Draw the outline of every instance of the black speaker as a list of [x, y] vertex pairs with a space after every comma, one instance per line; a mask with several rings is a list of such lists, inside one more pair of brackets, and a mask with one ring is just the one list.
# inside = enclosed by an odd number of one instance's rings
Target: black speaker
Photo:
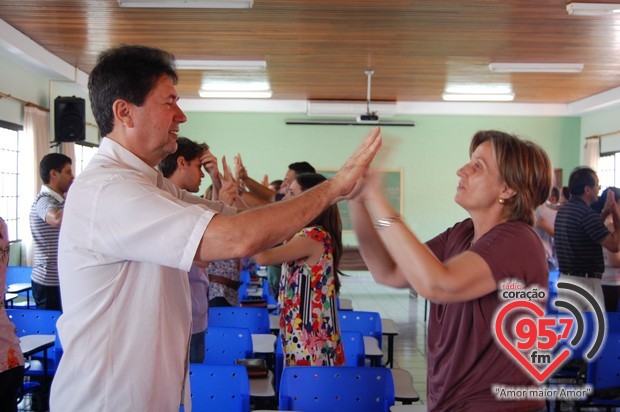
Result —
[[59, 96], [54, 100], [55, 106], [55, 112], [54, 116], [55, 124], [55, 142], [73, 142], [85, 140], [85, 100], [74, 96], [70, 97], [63, 97]]

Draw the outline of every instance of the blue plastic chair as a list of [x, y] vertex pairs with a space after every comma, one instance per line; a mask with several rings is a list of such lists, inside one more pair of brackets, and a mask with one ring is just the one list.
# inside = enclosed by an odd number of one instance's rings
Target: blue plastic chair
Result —
[[245, 358], [251, 358], [253, 353], [253, 346], [250, 331], [246, 328], [222, 327], [213, 326], [209, 325], [205, 335], [205, 355], [203, 363], [223, 365], [228, 364], [234, 364], [236, 359]]
[[365, 366], [365, 347], [362, 333], [353, 331], [343, 331], [341, 333], [345, 356], [345, 366], [355, 367], [357, 366]]
[[[352, 367], [365, 366], [365, 350], [363, 336], [360, 332], [348, 332], [341, 332], [345, 356], [345, 366]], [[279, 388], [282, 371], [284, 367], [284, 357], [281, 336], [279, 335], [276, 341], [275, 356], [275, 387]]]
[[294, 366], [284, 368], [280, 384], [279, 403], [279, 410], [286, 410], [336, 412], [346, 411], [371, 412], [388, 411], [395, 401], [394, 386], [391, 370], [387, 368], [314, 366]]
[[[586, 384], [591, 384], [593, 388], [593, 393], [584, 406], [604, 406], [608, 408], [615, 407], [620, 407], [620, 333], [609, 333], [606, 340], [594, 360], [588, 364]], [[578, 410], [581, 405], [582, 404], [578, 404]]]
[[249, 307], [210, 307], [208, 316], [209, 322], [209, 326], [231, 327], [248, 328], [252, 334], [270, 334], [269, 315], [267, 308]]
[[[54, 348], [47, 351], [47, 363], [48, 374], [54, 374], [62, 356], [63, 352], [60, 340], [57, 335], [56, 323], [62, 312], [50, 310], [26, 309], [7, 309], [6, 311], [9, 318], [16, 328], [18, 337], [35, 334], [56, 335], [55, 344]], [[30, 364], [30, 368], [26, 371], [26, 375], [44, 375], [44, 369], [42, 360], [43, 356], [36, 355], [31, 358]]]
[[6, 311], [11, 321], [17, 328], [17, 337], [21, 336], [35, 334], [57, 334], [56, 327], [56, 322], [62, 313], [59, 311], [31, 309], [7, 309]]
[[606, 313], [607, 317], [607, 328], [608, 333], [620, 333], [620, 312], [608, 312]]
[[[568, 381], [572, 383], [582, 382], [585, 378], [586, 368], [586, 356], [592, 345], [598, 331], [598, 326], [595, 320], [595, 315], [591, 312], [581, 312], [584, 324], [584, 328], [582, 338], [574, 346], [570, 343], [575, 336], [577, 327], [574, 322], [569, 338], [560, 345], [555, 348], [555, 351], [560, 351], [567, 347], [570, 351], [570, 355], [565, 362], [553, 375], [552, 379], [556, 381]], [[562, 312], [556, 315], [559, 318], [574, 318], [569, 312]], [[561, 333], [560, 328], [557, 333]], [[558, 321], [556, 325], [560, 325]]]
[[[7, 287], [13, 284], [18, 284], [22, 283], [27, 284], [31, 284], [31, 276], [33, 268], [26, 266], [7, 266], [6, 283]], [[10, 304], [10, 308], [36, 308], [36, 304], [33, 296], [31, 290], [17, 293], [21, 298], [17, 299]]]
[[382, 348], [382, 327], [380, 314], [378, 312], [356, 311], [344, 311], [339, 312], [340, 328], [341, 332], [350, 331], [354, 331], [361, 332], [363, 336], [372, 336], [377, 340], [380, 348]]
[[6, 283], [8, 285], [14, 283], [31, 283], [31, 276], [33, 268], [25, 266], [7, 266]]
[[189, 371], [190, 375], [191, 397], [193, 410], [200, 412], [203, 411], [231, 411], [248, 412], [250, 409], [250, 388], [248, 376], [246, 368], [241, 365], [222, 365], [190, 364]]

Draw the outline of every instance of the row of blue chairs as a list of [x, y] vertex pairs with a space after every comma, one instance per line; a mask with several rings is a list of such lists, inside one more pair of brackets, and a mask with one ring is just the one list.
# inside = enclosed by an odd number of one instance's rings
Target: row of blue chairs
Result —
[[[394, 384], [390, 368], [344, 367], [305, 367], [287, 367], [283, 371], [278, 398], [280, 410], [314, 411], [331, 412], [349, 411], [386, 412], [395, 403]], [[190, 382], [192, 389], [192, 407], [198, 411], [214, 410], [223, 411], [237, 411], [246, 412], [250, 410], [250, 386], [247, 372], [242, 365], [224, 365], [190, 364]]]
[[[24, 266], [7, 266], [6, 281], [7, 288], [12, 285], [22, 284], [23, 285], [30, 285], [31, 281], [32, 267]], [[22, 309], [23, 308], [29, 309], [32, 308], [36, 308], [36, 304], [29, 287], [27, 290], [18, 291], [18, 298], [12, 301], [11, 302], [9, 307]]]
[[[260, 334], [270, 334], [269, 313], [266, 308], [246, 307], [213, 307], [209, 309], [209, 318], [208, 322], [209, 326], [240, 327], [249, 329], [251, 333]], [[354, 311], [344, 311], [339, 313], [340, 331], [356, 331], [360, 332], [365, 336], [370, 336], [376, 339], [381, 349], [382, 345], [382, 329], [381, 318], [378, 312]]]

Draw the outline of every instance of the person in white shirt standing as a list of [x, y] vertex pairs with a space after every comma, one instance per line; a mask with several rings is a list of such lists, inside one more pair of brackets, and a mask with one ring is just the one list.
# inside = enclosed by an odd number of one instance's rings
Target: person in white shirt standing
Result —
[[541, 239], [544, 247], [547, 258], [547, 262], [550, 270], [558, 270], [558, 263], [553, 240], [555, 219], [559, 205], [558, 206], [560, 192], [558, 188], [552, 187], [550, 196], [547, 201], [536, 209], [535, 215], [536, 217], [536, 225], [535, 230]]
[[[179, 189], [154, 168], [158, 163], [176, 150], [180, 124], [188, 119], [179, 107], [173, 56], [165, 51], [143, 46], [121, 46], [103, 52], [90, 74], [88, 83], [91, 106], [103, 139], [98, 152], [75, 181], [67, 197], [60, 237], [59, 253], [60, 285], [64, 311], [57, 324], [64, 352], [52, 384], [50, 403], [51, 411], [175, 411], [183, 402], [186, 412], [191, 410], [188, 370], [188, 350], [191, 332], [191, 300], [187, 272], [193, 264], [203, 267], [210, 261], [253, 255], [290, 237], [331, 204], [351, 196], [357, 183], [366, 172], [381, 144], [379, 128], [374, 129], [333, 178], [292, 199], [239, 213], [223, 204], [206, 200]], [[225, 168], [224, 180], [227, 185], [233, 179]]]
[[74, 179], [72, 168], [72, 160], [68, 156], [58, 153], [51, 153], [44, 156], [40, 162], [39, 169], [40, 176], [44, 184], [32, 205], [30, 215], [30, 225], [34, 246], [34, 255], [32, 277], [32, 292], [38, 309], [55, 310], [62, 310], [59, 286], [58, 267], [58, 244], [60, 229], [62, 221], [65, 196]]

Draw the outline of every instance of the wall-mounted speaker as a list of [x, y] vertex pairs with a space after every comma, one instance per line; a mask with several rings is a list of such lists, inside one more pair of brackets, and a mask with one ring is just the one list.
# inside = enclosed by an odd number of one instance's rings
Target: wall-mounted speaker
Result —
[[59, 96], [54, 100], [55, 142], [73, 142], [85, 140], [85, 100], [74, 96], [70, 97], [63, 97]]

